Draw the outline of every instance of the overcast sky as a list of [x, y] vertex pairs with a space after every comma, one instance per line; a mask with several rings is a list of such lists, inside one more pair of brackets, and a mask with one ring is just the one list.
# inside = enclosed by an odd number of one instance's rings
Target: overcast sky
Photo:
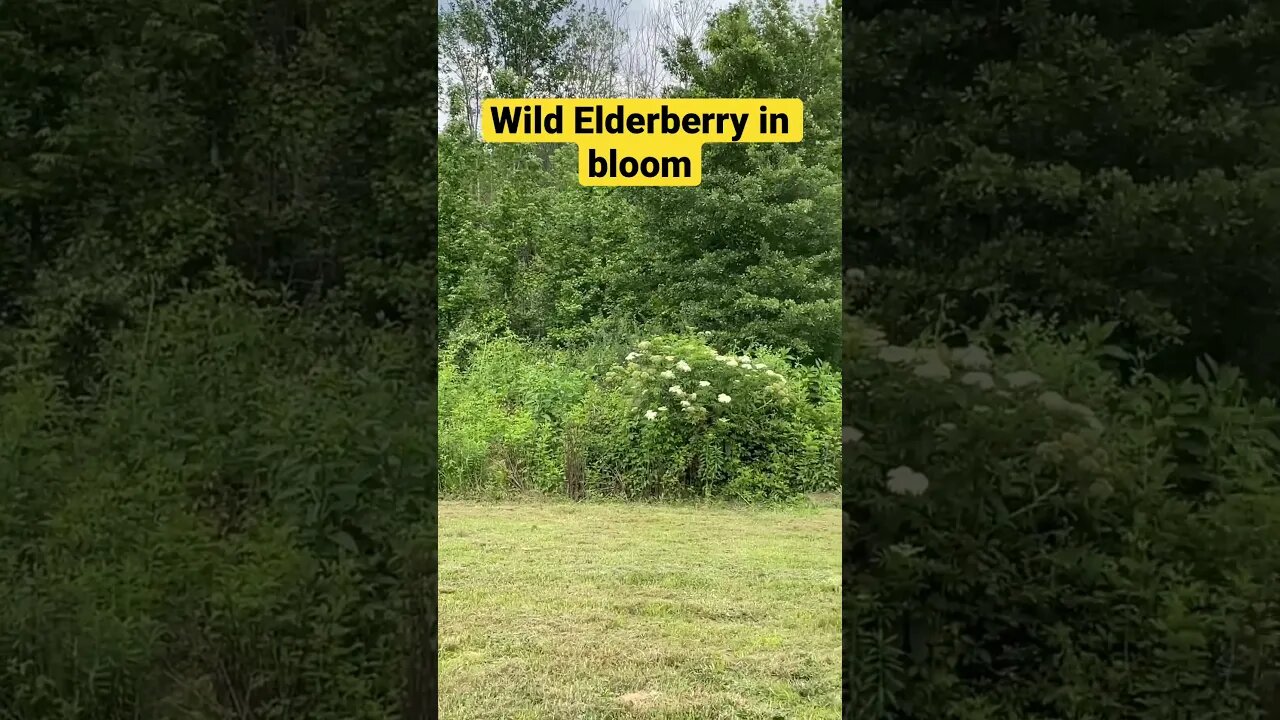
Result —
[[[666, 7], [678, 0], [627, 0], [621, 25], [625, 27], [630, 27], [638, 24], [647, 12], [656, 8]], [[447, 121], [447, 87], [448, 79], [441, 64], [440, 104], [438, 116], [439, 127], [443, 128]], [[738, 0], [706, 0], [711, 8], [712, 12], [732, 5]], [[447, 11], [454, 5], [453, 0], [438, 0], [438, 9], [441, 14]], [[595, 4], [590, 0], [585, 0], [589, 4]]]
[[[668, 7], [680, 0], [627, 0], [622, 22], [623, 27], [632, 27], [639, 23], [646, 13], [652, 9]], [[442, 64], [440, 70], [441, 76], [439, 118], [439, 125], [442, 129], [447, 121], [447, 85], [448, 81]], [[710, 6], [712, 12], [734, 5], [739, 0], [705, 0]], [[449, 10], [454, 4], [454, 0], [438, 0], [438, 11], [443, 13]], [[818, 6], [823, 0], [792, 0], [796, 6]], [[587, 4], [595, 4], [590, 0], [585, 0]]]
[[[626, 20], [628, 24], [640, 18], [646, 9], [656, 6], [662, 6], [668, 4], [672, 0], [630, 0], [626, 9]], [[736, 0], [709, 0], [714, 8], [728, 7], [733, 4]], [[453, 0], [438, 0], [438, 11], [443, 13], [453, 6]]]

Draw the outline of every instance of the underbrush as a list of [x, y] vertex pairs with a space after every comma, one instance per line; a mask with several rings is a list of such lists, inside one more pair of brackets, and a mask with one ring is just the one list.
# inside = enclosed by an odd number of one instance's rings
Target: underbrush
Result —
[[1134, 369], [1126, 383], [1104, 365], [1125, 354], [1106, 344], [1108, 328], [1094, 327], [1065, 342], [1039, 322], [1026, 321], [1011, 332], [972, 336], [966, 347], [949, 347], [926, 338], [911, 347], [891, 347], [876, 330], [854, 322], [847, 332], [845, 458], [846, 627], [852, 716], [1024, 719], [1050, 717], [1261, 719], [1280, 658], [1280, 482], [1280, 445], [1272, 429], [1278, 419], [1273, 402], [1248, 400], [1238, 373], [1202, 360], [1196, 379], [1169, 384]]
[[338, 318], [315, 324], [286, 309], [258, 306], [243, 287], [191, 294], [156, 312], [145, 326], [123, 331], [102, 354], [103, 374], [85, 398], [68, 398], [53, 380], [31, 367], [10, 367], [0, 382], [0, 648], [0, 718], [387, 718], [409, 701], [405, 678], [431, 671], [435, 649], [412, 646], [434, 619], [423, 602], [434, 582], [433, 381], [409, 333], [367, 330]]
[[552, 349], [510, 337], [497, 338], [442, 355], [440, 373], [440, 454], [442, 490], [449, 493], [498, 494], [531, 490], [574, 497], [727, 497], [758, 501], [839, 488], [839, 376], [825, 367], [798, 367], [783, 355], [762, 347], [740, 355], [722, 354], [698, 334], [654, 337], [631, 345], [605, 344], [605, 348]]

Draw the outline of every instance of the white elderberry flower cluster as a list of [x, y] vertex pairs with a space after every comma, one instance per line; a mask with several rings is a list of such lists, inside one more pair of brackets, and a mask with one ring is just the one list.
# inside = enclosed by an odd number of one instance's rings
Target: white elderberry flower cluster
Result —
[[[696, 348], [668, 346], [659, 339], [642, 341], [626, 354], [621, 365], [615, 366], [605, 376], [611, 382], [620, 379], [628, 381], [637, 392], [650, 400], [636, 404], [636, 409], [648, 422], [660, 422], [666, 414], [666, 406], [654, 407], [653, 380], [673, 381], [659, 397], [670, 396], [682, 411], [698, 420], [707, 419], [711, 406], [724, 407], [735, 403], [734, 395], [756, 387], [770, 393], [779, 393], [787, 382], [783, 374], [770, 367], [764, 360], [746, 355], [726, 355], [708, 346]], [[715, 377], [728, 386], [715, 388]], [[718, 372], [710, 362], [723, 366]], [[726, 382], [724, 370], [731, 372]], [[724, 423], [725, 418], [717, 418], [717, 422]], [[705, 336], [709, 333], [701, 332], [697, 335]]]

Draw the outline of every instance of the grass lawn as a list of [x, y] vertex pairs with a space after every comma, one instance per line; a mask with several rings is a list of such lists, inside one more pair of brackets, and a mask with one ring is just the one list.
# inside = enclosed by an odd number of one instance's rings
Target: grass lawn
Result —
[[834, 500], [815, 506], [775, 508], [523, 500], [516, 502], [441, 501], [439, 509], [440, 643], [440, 711], [445, 720], [525, 719], [588, 720], [627, 718], [710, 720], [721, 718], [812, 720], [838, 717], [840, 682], [840, 512]]

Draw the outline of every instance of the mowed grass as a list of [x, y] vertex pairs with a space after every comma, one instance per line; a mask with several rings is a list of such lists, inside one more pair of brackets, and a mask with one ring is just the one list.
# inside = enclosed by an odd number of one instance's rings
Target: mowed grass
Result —
[[840, 512], [834, 501], [818, 506], [773, 508], [521, 500], [513, 503], [442, 501], [439, 508], [440, 656], [440, 711], [445, 720], [523, 719], [600, 720], [619, 718], [710, 720], [721, 718], [808, 720], [837, 718], [840, 692]]

